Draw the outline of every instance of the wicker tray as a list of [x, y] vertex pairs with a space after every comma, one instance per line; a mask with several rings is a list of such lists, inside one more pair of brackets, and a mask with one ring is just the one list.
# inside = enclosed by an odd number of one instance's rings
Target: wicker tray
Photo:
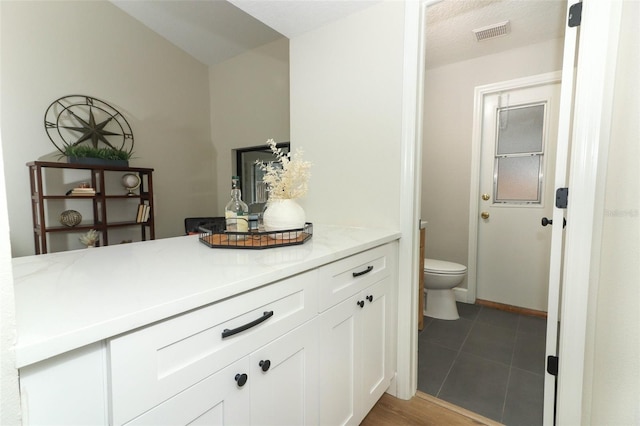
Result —
[[254, 249], [263, 249], [287, 246], [298, 245], [302, 244], [311, 238], [313, 233], [313, 225], [310, 223], [306, 223], [303, 228], [289, 230], [261, 232], [256, 231], [246, 232], [204, 232], [199, 234], [199, 241], [204, 244], [212, 248]]

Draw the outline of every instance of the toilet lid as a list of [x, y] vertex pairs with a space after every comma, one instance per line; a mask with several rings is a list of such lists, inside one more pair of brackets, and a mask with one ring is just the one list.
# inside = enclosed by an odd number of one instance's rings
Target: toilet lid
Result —
[[427, 271], [442, 274], [458, 274], [466, 272], [467, 269], [466, 266], [452, 262], [445, 261], [441, 260], [429, 259], [425, 259], [424, 271]]

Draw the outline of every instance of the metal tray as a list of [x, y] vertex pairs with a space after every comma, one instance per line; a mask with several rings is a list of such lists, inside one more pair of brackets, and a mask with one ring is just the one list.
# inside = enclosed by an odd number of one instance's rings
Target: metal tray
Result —
[[303, 244], [311, 238], [313, 233], [313, 227], [312, 223], [306, 223], [303, 228], [277, 231], [266, 231], [262, 232], [256, 231], [244, 232], [210, 231], [201, 227], [200, 230], [205, 232], [199, 233], [199, 241], [211, 248], [250, 249], [263, 249]]

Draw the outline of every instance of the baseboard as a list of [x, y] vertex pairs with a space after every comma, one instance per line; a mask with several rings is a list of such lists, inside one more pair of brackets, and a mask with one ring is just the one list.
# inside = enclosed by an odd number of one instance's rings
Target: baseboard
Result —
[[452, 290], [454, 291], [455, 298], [457, 302], [468, 303], [467, 295], [468, 291], [466, 288], [460, 288], [456, 287]]
[[476, 304], [487, 307], [505, 311], [524, 315], [537, 317], [547, 319], [547, 312], [526, 308], [484, 300], [480, 299], [476, 299]]
[[[476, 299], [475, 304], [509, 312], [546, 319], [547, 317], [547, 312], [526, 308], [479, 299]], [[456, 301], [463, 303], [468, 303], [467, 298], [468, 290], [464, 288], [456, 288], [453, 289]], [[426, 302], [423, 314], [426, 315]]]

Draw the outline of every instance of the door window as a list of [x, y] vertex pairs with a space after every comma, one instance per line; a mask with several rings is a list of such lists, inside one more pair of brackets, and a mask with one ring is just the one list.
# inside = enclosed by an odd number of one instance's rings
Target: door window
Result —
[[543, 167], [546, 102], [526, 105], [499, 108], [497, 116], [496, 147], [494, 167], [494, 202], [505, 204], [540, 204], [543, 180]]

